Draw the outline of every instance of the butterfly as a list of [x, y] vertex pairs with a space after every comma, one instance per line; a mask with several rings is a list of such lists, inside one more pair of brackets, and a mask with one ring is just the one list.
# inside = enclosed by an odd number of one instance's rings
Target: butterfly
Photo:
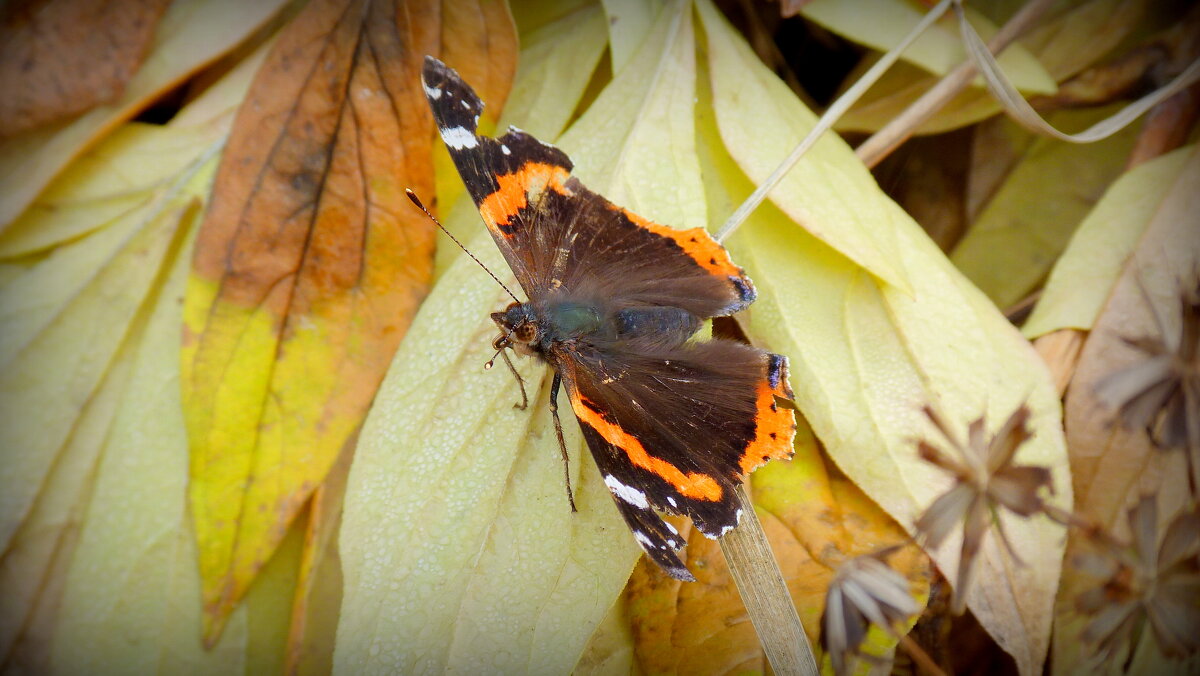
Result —
[[729, 339], [691, 340], [706, 319], [738, 313], [756, 299], [756, 290], [745, 273], [703, 228], [680, 230], [654, 223], [608, 201], [571, 175], [573, 163], [563, 151], [513, 127], [497, 139], [477, 134], [483, 103], [458, 73], [433, 57], [426, 56], [421, 80], [439, 133], [484, 222], [527, 297], [490, 316], [501, 332], [492, 345], [508, 360], [505, 349], [542, 360], [554, 370], [549, 402], [565, 457], [557, 406], [562, 387], [596, 464], [624, 520], [649, 558], [675, 579], [695, 580], [678, 555], [685, 541], [659, 513], [686, 515], [705, 536], [720, 537], [739, 523], [743, 505], [734, 490], [750, 472], [771, 459], [791, 458], [796, 426], [786, 358]]

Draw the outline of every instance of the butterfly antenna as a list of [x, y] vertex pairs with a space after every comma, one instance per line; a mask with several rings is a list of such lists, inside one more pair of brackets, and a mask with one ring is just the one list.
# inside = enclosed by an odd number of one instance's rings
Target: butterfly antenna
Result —
[[432, 213], [428, 210], [415, 193], [410, 189], [406, 188], [405, 192], [409, 199], [452, 240], [461, 249], [496, 281], [515, 302], [520, 303], [520, 299], [512, 293], [510, 289], [485, 265], [456, 238], [453, 234], [448, 231]]

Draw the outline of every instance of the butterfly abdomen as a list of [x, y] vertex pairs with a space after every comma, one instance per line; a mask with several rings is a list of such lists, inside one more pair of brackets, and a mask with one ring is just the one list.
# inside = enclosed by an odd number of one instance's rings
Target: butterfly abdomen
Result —
[[646, 337], [654, 337], [664, 341], [682, 343], [700, 328], [700, 320], [695, 315], [681, 308], [673, 307], [634, 307], [617, 311], [612, 318], [617, 340], [629, 340]]

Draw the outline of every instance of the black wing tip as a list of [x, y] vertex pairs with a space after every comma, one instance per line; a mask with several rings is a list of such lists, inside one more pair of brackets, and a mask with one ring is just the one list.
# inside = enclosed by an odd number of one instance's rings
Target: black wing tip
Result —
[[485, 105], [470, 85], [452, 68], [433, 56], [425, 55], [421, 78], [423, 89], [440, 128], [462, 127], [472, 132], [477, 128], [479, 115], [483, 112]]

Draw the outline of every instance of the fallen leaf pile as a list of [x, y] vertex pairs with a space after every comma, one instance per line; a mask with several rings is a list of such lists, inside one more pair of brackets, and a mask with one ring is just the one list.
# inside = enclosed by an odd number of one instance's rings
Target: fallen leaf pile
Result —
[[[484, 370], [505, 293], [404, 197], [408, 188], [509, 288], [517, 287], [436, 135], [418, 73], [427, 53], [455, 67], [487, 103], [479, 126], [487, 135], [514, 125], [568, 152], [583, 183], [642, 216], [675, 227], [717, 229], [818, 121], [816, 113], [918, 22], [929, 3], [886, 0], [741, 3], [718, 1], [299, 0], [295, 2], [19, 0], [0, 12], [0, 425], [0, 661], [4, 673], [735, 673], [771, 668], [720, 546], [676, 519], [696, 583], [683, 584], [643, 561], [569, 415], [562, 422], [578, 513], [567, 505], [544, 365], [517, 359], [530, 404], [504, 369]], [[1005, 119], [980, 80], [971, 83], [873, 171], [851, 149], [967, 58], [950, 16], [933, 25], [802, 160], [724, 243], [756, 285], [759, 298], [732, 329], [756, 345], [788, 356], [799, 424], [794, 460], [767, 464], [745, 483], [790, 597], [825, 669], [963, 672], [984, 658], [1022, 675], [1090, 670], [1185, 673], [1196, 667], [1197, 485], [1200, 481], [1197, 281], [1200, 270], [1200, 150], [1193, 144], [1198, 106], [1181, 96], [1104, 142], [1079, 146], [1036, 137]], [[1014, 83], [1053, 124], [1070, 131], [1109, 116], [1195, 59], [1198, 12], [1110, 0], [1074, 0], [1053, 5], [998, 59]], [[985, 39], [1002, 29], [1019, 3], [972, 3], [967, 17]]]

